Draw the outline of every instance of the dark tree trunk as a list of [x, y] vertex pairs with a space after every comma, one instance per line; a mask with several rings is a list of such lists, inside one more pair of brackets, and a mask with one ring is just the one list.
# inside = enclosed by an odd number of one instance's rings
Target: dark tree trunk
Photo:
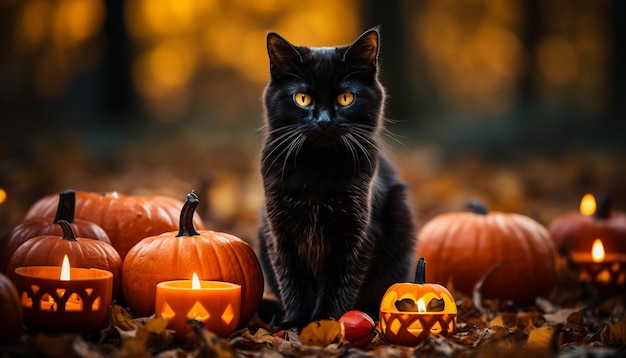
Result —
[[132, 110], [136, 100], [136, 95], [132, 86], [130, 72], [131, 72], [132, 56], [130, 52], [130, 41], [124, 20], [124, 6], [125, 2], [116, 0], [106, 0], [106, 20], [104, 29], [107, 39], [107, 48], [104, 60], [105, 82], [105, 95], [104, 102], [105, 110], [111, 115], [111, 119], [120, 122], [128, 121], [131, 117], [126, 115]]
[[415, 106], [411, 106], [410, 95], [412, 93], [409, 81], [407, 77], [410, 55], [414, 47], [407, 44], [407, 34], [413, 32], [407, 26], [405, 13], [406, 5], [404, 1], [385, 1], [367, 0], [362, 3], [361, 8], [364, 29], [380, 25], [382, 38], [381, 43], [381, 56], [380, 61], [382, 66], [381, 79], [387, 91], [388, 98], [386, 112], [386, 117], [403, 125], [408, 124], [413, 121], [416, 113]]

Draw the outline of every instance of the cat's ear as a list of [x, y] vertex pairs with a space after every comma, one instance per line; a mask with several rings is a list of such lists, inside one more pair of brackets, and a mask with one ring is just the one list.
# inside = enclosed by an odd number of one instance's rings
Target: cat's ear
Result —
[[349, 46], [344, 55], [344, 60], [353, 63], [360, 64], [375, 68], [377, 64], [379, 49], [379, 32], [376, 27], [365, 32], [355, 41]]
[[301, 62], [302, 58], [300, 54], [296, 48], [281, 36], [272, 32], [267, 35], [267, 47], [270, 63], [270, 68], [271, 72], [279, 70], [286, 65]]

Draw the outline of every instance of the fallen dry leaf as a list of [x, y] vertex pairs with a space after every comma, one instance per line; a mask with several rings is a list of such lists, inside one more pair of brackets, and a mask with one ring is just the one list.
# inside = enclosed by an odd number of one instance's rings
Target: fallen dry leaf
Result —
[[235, 353], [230, 345], [228, 340], [219, 337], [215, 334], [205, 328], [203, 322], [192, 320], [190, 322], [199, 346], [196, 352], [199, 357], [210, 357], [231, 358], [235, 357]]
[[129, 331], [137, 329], [138, 325], [134, 322], [131, 316], [126, 309], [118, 305], [114, 304], [111, 309], [111, 314], [110, 316], [111, 324], [121, 330], [125, 331]]
[[322, 347], [325, 347], [334, 343], [345, 343], [345, 336], [343, 327], [341, 323], [335, 320], [318, 320], [308, 324], [308, 325], [303, 328], [299, 335], [299, 340], [304, 344]]
[[545, 314], [543, 315], [547, 323], [552, 324], [550, 325], [565, 324], [568, 318], [572, 313], [580, 311], [580, 308], [563, 308], [553, 313]]
[[482, 287], [484, 283], [493, 272], [498, 269], [502, 262], [498, 262], [483, 274], [479, 281], [474, 285], [472, 295], [472, 299], [476, 308], [477, 308], [480, 313], [485, 313], [486, 309], [482, 304]]
[[529, 348], [543, 350], [549, 350], [550, 348], [555, 329], [552, 327], [547, 326], [539, 327], [538, 328], [533, 326], [530, 330], [527, 341], [527, 345]]
[[173, 337], [171, 334], [166, 331], [167, 323], [167, 319], [163, 318], [158, 318], [149, 321], [144, 325], [138, 327], [133, 337], [128, 337], [123, 340], [122, 346], [120, 349], [120, 355], [128, 357], [151, 357], [153, 351], [161, 351], [166, 349], [171, 344]]
[[626, 320], [621, 319], [614, 323], [610, 323], [603, 329], [607, 331], [606, 338], [603, 342], [613, 345], [617, 345], [621, 344], [622, 345], [626, 344]]

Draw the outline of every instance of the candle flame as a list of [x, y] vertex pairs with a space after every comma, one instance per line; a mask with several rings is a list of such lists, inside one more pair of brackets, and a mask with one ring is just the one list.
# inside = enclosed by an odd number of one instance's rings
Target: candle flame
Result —
[[426, 305], [421, 297], [417, 302], [418, 312], [427, 312]]
[[596, 208], [596, 202], [595, 197], [591, 194], [587, 193], [589, 194], [585, 194], [581, 200], [580, 205], [580, 211], [582, 215], [586, 216], [590, 216], [594, 214], [595, 214]]
[[192, 278], [192, 289], [197, 290], [201, 288], [200, 282], [198, 277], [196, 273], [194, 271]]
[[602, 241], [599, 239], [595, 239], [592, 246], [592, 258], [594, 262], [600, 262], [604, 261], [605, 257], [605, 250]]
[[64, 255], [63, 261], [61, 269], [60, 280], [63, 281], [70, 281], [70, 267], [69, 260], [67, 255]]

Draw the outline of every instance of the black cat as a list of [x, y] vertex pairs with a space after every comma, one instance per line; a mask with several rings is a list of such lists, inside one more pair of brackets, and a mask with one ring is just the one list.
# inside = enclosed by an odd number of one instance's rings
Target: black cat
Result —
[[389, 285], [409, 279], [414, 262], [415, 228], [404, 185], [397, 178], [394, 168], [379, 150], [385, 98], [385, 92], [378, 79], [379, 30], [375, 28], [367, 31], [349, 46], [330, 48], [313, 48], [294, 46], [277, 34], [271, 32], [267, 37], [271, 77], [264, 94], [266, 136], [262, 152], [261, 166], [265, 195], [260, 232], [260, 255], [267, 282], [280, 300], [284, 309], [283, 327], [301, 327], [312, 320], [332, 317], [338, 318], [349, 309], [361, 309], [376, 318], [382, 296]]

